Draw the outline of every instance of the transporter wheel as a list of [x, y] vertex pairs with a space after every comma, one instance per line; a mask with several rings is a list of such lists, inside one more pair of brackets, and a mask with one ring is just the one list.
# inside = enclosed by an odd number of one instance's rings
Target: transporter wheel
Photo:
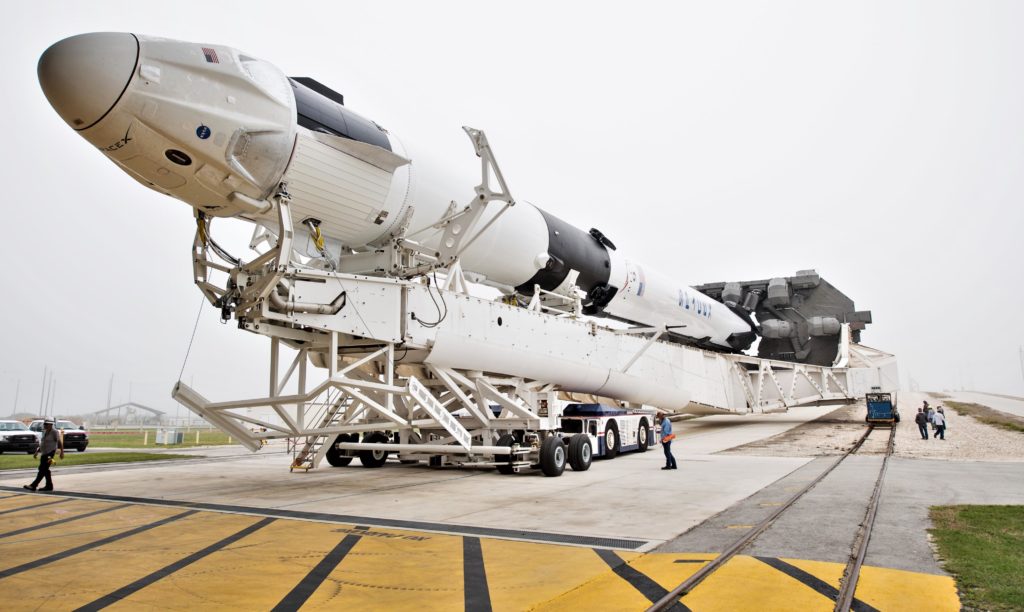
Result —
[[[515, 437], [511, 434], [506, 433], [501, 435], [498, 439], [496, 443], [497, 446], [507, 446], [511, 447], [518, 442]], [[508, 465], [498, 465], [496, 469], [501, 474], [513, 474], [514, 470], [512, 463], [514, 459], [513, 455], [510, 454], [507, 456], [508, 460]]]
[[85, 446], [78, 446], [77, 448], [78, 452], [83, 452], [85, 451], [87, 447]]
[[585, 471], [589, 469], [591, 465], [593, 456], [591, 444], [589, 437], [584, 434], [575, 434], [570, 439], [568, 450], [568, 457], [569, 463], [574, 471]]
[[621, 442], [616, 421], [610, 421], [606, 427], [604, 439], [605, 443], [605, 457], [608, 459], [613, 459], [618, 455], [621, 447]]
[[646, 419], [641, 419], [639, 426], [638, 439], [638, 452], [644, 452], [648, 450], [649, 432], [649, 426]]
[[545, 476], [552, 477], [560, 476], [564, 471], [566, 463], [566, 447], [559, 436], [553, 435], [546, 437], [541, 446], [540, 453], [540, 463], [541, 469]]
[[[390, 452], [383, 450], [363, 450], [358, 453], [360, 461], [364, 467], [371, 468], [378, 468], [384, 465]], [[374, 432], [364, 436], [363, 443], [386, 443], [388, 439], [387, 435], [381, 432]]]
[[349, 465], [353, 458], [349, 453], [351, 451], [345, 451], [337, 449], [334, 445], [340, 442], [354, 442], [358, 440], [357, 434], [340, 434], [334, 439], [326, 453], [325, 458], [332, 467], [344, 467]]

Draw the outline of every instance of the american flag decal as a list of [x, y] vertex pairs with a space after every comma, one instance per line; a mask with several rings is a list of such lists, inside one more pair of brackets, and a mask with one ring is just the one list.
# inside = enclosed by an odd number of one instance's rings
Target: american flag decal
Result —
[[219, 63], [219, 60], [216, 51], [212, 48], [203, 47], [202, 50], [206, 60], [209, 63]]

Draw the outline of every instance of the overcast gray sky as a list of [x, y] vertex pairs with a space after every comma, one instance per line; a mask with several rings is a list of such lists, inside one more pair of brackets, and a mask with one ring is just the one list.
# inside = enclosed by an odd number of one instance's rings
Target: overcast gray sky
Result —
[[[114, 402], [133, 399], [173, 412], [169, 393], [181, 367], [201, 298], [191, 281], [190, 247], [194, 226], [189, 208], [136, 184], [64, 124], [41, 95], [35, 65], [44, 48], [69, 35], [93, 31], [123, 31], [229, 45], [275, 63], [290, 75], [313, 77], [345, 94], [347, 106], [383, 125], [417, 150], [458, 165], [476, 163], [460, 125], [485, 129], [514, 194], [580, 226], [601, 228], [627, 256], [670, 273], [689, 284], [781, 276], [812, 267], [875, 316], [864, 343], [898, 354], [904, 382], [911, 375], [924, 389], [967, 388], [1024, 395], [1018, 348], [1024, 344], [1022, 261], [1024, 173], [1024, 4], [1017, 2], [554, 3], [550, 2], [135, 2], [41, 2], [12, 4], [5, 10], [0, 47], [4, 86], [3, 218], [0, 378], [0, 415], [9, 412], [17, 392], [20, 410], [38, 410], [44, 365], [56, 371], [58, 413], [83, 413], [106, 406], [108, 378], [115, 374]], [[263, 394], [269, 341], [220, 324], [213, 308], [205, 307], [184, 378], [213, 400]], [[236, 242], [249, 231], [220, 227]]]

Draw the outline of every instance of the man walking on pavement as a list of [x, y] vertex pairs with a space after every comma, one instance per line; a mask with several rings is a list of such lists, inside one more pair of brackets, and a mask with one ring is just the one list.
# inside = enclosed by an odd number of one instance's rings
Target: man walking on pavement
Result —
[[44, 429], [39, 445], [36, 450], [35, 456], [41, 458], [36, 479], [29, 485], [23, 485], [24, 489], [36, 491], [39, 484], [45, 478], [45, 486], [40, 491], [53, 491], [53, 484], [50, 469], [50, 464], [59, 448], [60, 458], [64, 459], [64, 452], [62, 436], [54, 427], [54, 418], [46, 418], [44, 422]]
[[927, 424], [928, 422], [926, 414], [924, 413], [923, 408], [919, 408], [916, 416], [915, 421], [919, 427], [919, 430], [923, 440], [928, 440], [928, 433]]
[[665, 456], [666, 460], [666, 464], [663, 470], [677, 469], [676, 461], [671, 451], [671, 443], [675, 436], [672, 432], [672, 427], [670, 421], [665, 414], [659, 414], [657, 418], [661, 427], [660, 438]]

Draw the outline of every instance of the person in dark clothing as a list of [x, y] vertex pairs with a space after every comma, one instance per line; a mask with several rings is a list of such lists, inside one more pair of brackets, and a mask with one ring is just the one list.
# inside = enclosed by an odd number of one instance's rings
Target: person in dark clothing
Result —
[[664, 414], [658, 414], [658, 421], [661, 426], [661, 435], [660, 439], [662, 444], [666, 460], [666, 464], [663, 470], [677, 469], [677, 463], [671, 451], [671, 443], [675, 436], [672, 432], [672, 426], [670, 421]]
[[916, 416], [915, 421], [919, 427], [919, 430], [923, 440], [928, 440], [928, 431], [927, 426], [928, 420], [926, 415], [923, 410], [923, 408], [919, 408]]
[[24, 489], [36, 491], [39, 484], [45, 479], [45, 486], [40, 491], [53, 491], [53, 485], [50, 466], [55, 455], [59, 449], [60, 458], [64, 459], [64, 452], [62, 436], [54, 427], [54, 421], [51, 417], [44, 420], [44, 430], [38, 447], [34, 456], [41, 458], [36, 479], [29, 485], [23, 485]]

